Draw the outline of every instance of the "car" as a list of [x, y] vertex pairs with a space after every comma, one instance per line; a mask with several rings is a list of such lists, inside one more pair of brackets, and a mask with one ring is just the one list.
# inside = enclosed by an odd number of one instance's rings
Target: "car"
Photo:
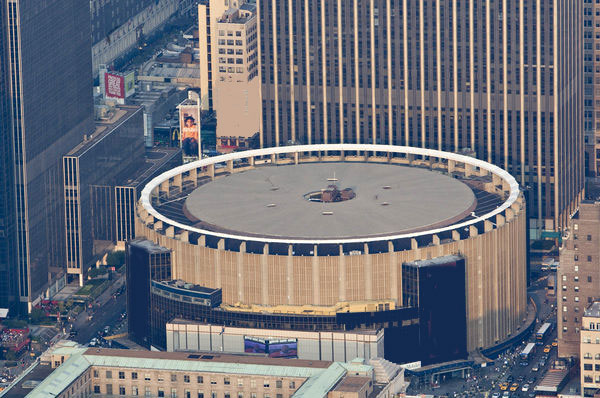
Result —
[[499, 392], [495, 392], [492, 394], [492, 398], [500, 398], [500, 394]]
[[546, 361], [545, 360], [541, 360], [539, 363], [539, 367], [541, 368], [545, 366], [546, 365]]
[[522, 382], [525, 380], [525, 376], [523, 375], [522, 375], [517, 378], [517, 382], [521, 383]]
[[530, 364], [526, 361], [521, 361], [520, 364], [521, 366], [525, 367], [529, 365]]
[[517, 391], [519, 386], [518, 383], [513, 383], [510, 387], [510, 391]]
[[503, 396], [502, 394], [503, 398], [509, 398], [510, 396], [510, 392], [508, 391], [504, 391]]
[[524, 384], [522, 387], [522, 391], [527, 392], [525, 391], [529, 391], [529, 386], [530, 388], [529, 384]]
[[512, 375], [509, 375], [506, 380], [508, 383], [512, 383], [514, 379]]
[[556, 340], [554, 340], [551, 345], [554, 347], [557, 347], [558, 345], [558, 341]]
[[546, 345], [543, 350], [545, 354], [546, 353], [549, 353], [551, 349], [551, 346], [550, 345]]
[[499, 385], [500, 390], [504, 391], [508, 389], [508, 383], [504, 382]]
[[535, 383], [536, 379], [536, 378], [537, 377], [534, 376], [530, 377], [527, 381], [527, 383], [531, 385]]
[[549, 356], [548, 354], [544, 354], [541, 356], [541, 360], [548, 360]]
[[537, 365], [533, 367], [532, 367], [531, 371], [534, 372], [538, 372], [539, 370], [538, 366]]

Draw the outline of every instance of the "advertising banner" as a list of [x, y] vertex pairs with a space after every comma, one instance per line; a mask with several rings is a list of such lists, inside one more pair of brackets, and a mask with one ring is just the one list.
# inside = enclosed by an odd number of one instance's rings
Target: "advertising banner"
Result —
[[200, 128], [199, 111], [199, 107], [196, 105], [179, 105], [180, 125], [180, 145], [182, 149], [184, 163], [190, 162], [199, 159], [200, 150], [199, 139]]
[[132, 71], [125, 75], [124, 80], [124, 85], [125, 89], [124, 94], [125, 92], [125, 97], [128, 97], [135, 93], [135, 73]]
[[267, 348], [266, 343], [265, 341], [261, 341], [258, 339], [254, 339], [246, 337], [244, 340], [244, 349], [245, 353], [267, 353]]
[[269, 343], [268, 347], [268, 351], [269, 357], [276, 358], [297, 358], [297, 340], [289, 340], [284, 342], [277, 342]]
[[105, 75], [105, 93], [106, 97], [124, 99], [125, 97], [125, 86], [123, 77], [119, 75], [106, 72]]
[[268, 354], [269, 357], [276, 358], [297, 358], [297, 339], [267, 339], [245, 336], [244, 339], [244, 349], [245, 353], [251, 353]]

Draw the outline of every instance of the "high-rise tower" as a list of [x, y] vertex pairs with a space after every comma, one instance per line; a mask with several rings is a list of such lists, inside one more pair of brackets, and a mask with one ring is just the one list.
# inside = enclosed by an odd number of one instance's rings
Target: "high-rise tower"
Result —
[[532, 225], [538, 229], [560, 229], [577, 206], [583, 187], [583, 0], [465, 0], [366, 0], [285, 0], [281, 1], [261, 0], [258, 4], [262, 115], [262, 146], [273, 146], [293, 143], [373, 143], [416, 146], [449, 151], [473, 150], [477, 157], [496, 164], [518, 177], [527, 194]]
[[2, 192], [0, 196], [0, 307], [21, 302], [21, 308], [30, 307], [41, 296], [56, 289], [65, 273], [64, 214], [62, 198], [61, 158], [87, 134], [93, 132], [93, 102], [92, 93], [90, 15], [89, 3], [76, 0], [0, 0], [0, 7], [0, 117], [0, 155]]

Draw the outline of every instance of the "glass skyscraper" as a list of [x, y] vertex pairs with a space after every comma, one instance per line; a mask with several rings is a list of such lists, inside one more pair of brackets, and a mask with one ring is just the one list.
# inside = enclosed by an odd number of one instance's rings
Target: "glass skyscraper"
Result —
[[527, 192], [531, 225], [537, 229], [561, 229], [577, 207], [584, 186], [583, 99], [583, 0], [434, 0], [430, 1], [412, 0], [283, 0], [279, 1], [258, 1], [262, 115], [261, 126], [261, 143], [264, 147], [298, 143], [366, 143], [416, 146], [455, 152], [464, 150], [505, 169], [516, 177]]
[[89, 2], [74, 0], [3, 0], [0, 4], [0, 139], [0, 181], [2, 188], [0, 195], [0, 308], [20, 303], [21, 310], [29, 308], [43, 295], [56, 289], [65, 272], [64, 216], [61, 163], [62, 156], [93, 131], [93, 100], [92, 96], [90, 15]]

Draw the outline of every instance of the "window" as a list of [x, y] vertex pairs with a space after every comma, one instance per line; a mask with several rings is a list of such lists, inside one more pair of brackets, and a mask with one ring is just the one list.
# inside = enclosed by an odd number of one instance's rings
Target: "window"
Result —
[[144, 380], [147, 381], [151, 381], [151, 376], [149, 374], [145, 374]]
[[112, 395], [113, 393], [113, 391], [112, 384], [107, 384], [106, 387], [106, 394], [108, 395]]
[[202, 384], [203, 382], [203, 376], [197, 376], [197, 383]]
[[132, 386], [132, 395], [134, 396], [138, 396], [139, 394], [138, 387], [136, 386]]
[[191, 394], [190, 390], [185, 390], [184, 395], [185, 398], [191, 398]]
[[592, 364], [590, 363], [585, 363], [584, 366], [584, 370], [590, 370], [591, 372], [592, 368]]
[[217, 383], [215, 379], [211, 379], [210, 384], [212, 385], [216, 385]]
[[264, 380], [263, 385], [264, 388], [269, 388], [270, 386], [269, 382], [268, 380]]
[[125, 379], [125, 372], [121, 371], [119, 371], [118, 375], [119, 379]]
[[244, 392], [238, 392], [238, 393], [237, 397], [240, 398], [244, 398], [243, 393]]
[[125, 390], [125, 386], [119, 386], [119, 395], [126, 395]]
[[243, 379], [239, 378], [238, 379], [237, 384], [238, 382], [238, 387], [243, 387]]
[[587, 256], [587, 261], [590, 262], [592, 261], [592, 256], [587, 255], [589, 256]]
[[184, 375], [184, 383], [190, 383], [190, 376], [188, 375]]
[[588, 234], [587, 236], [587, 240], [590, 241], [592, 240], [592, 236]]
[[176, 382], [177, 380], [177, 375], [175, 374], [171, 374], [170, 379], [171, 377], [171, 382]]
[[93, 376], [94, 378], [98, 378], [99, 377], [99, 373], [98, 370], [93, 370]]
[[164, 390], [161, 388], [159, 388], [158, 391], [158, 396], [159, 398], [163, 398], [165, 397]]
[[172, 388], [171, 391], [171, 398], [177, 398], [177, 392], [176, 388]]
[[100, 386], [98, 385], [94, 385], [93, 388], [95, 394], [100, 394], [101, 390], [100, 392]]
[[295, 381], [290, 381], [289, 384], [289, 388], [291, 389], [295, 389]]
[[157, 374], [157, 381], [159, 382], [163, 382], [164, 380], [164, 379], [163, 375], [159, 374], [158, 376]]
[[276, 388], [282, 388], [282, 382], [281, 380], [277, 380], [276, 383]]
[[231, 383], [230, 384], [230, 379], [229, 377], [225, 377], [224, 380], [224, 385], [230, 385]]
[[138, 373], [136, 372], [132, 372], [131, 377], [133, 380], [137, 380], [138, 378]]
[[592, 276], [587, 276], [587, 282], [590, 283], [592, 282]]
[[197, 396], [197, 398], [205, 398], [204, 396], [204, 392], [198, 391]]
[[106, 372], [106, 378], [108, 379], [112, 379], [112, 371], [108, 370]]

